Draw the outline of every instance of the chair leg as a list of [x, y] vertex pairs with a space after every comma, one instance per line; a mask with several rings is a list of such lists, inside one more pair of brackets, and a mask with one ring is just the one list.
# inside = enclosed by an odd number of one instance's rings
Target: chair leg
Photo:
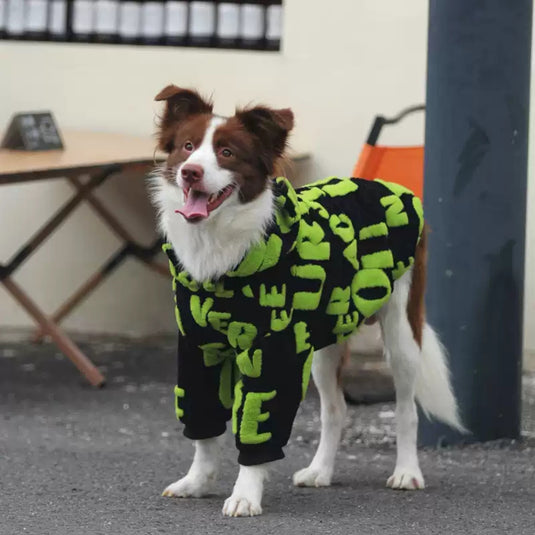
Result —
[[104, 377], [95, 365], [91, 362], [62, 330], [50, 319], [45, 315], [22, 289], [9, 277], [5, 277], [1, 281], [9, 292], [52, 339], [63, 353], [67, 356], [86, 378], [91, 385], [99, 387], [104, 385], [105, 381]]

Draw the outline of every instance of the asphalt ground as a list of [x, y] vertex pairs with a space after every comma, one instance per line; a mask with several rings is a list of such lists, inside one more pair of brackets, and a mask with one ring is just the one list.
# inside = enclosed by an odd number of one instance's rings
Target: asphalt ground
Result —
[[[395, 461], [393, 404], [351, 406], [332, 488], [323, 489], [297, 489], [291, 485], [291, 474], [309, 463], [318, 440], [319, 404], [313, 388], [301, 408], [283, 461], [275, 464], [263, 500], [264, 513], [261, 517], [232, 519], [221, 516], [222, 503], [230, 493], [237, 471], [232, 436], [228, 436], [221, 474], [213, 495], [204, 499], [172, 499], [159, 496], [166, 485], [185, 473], [194, 451], [174, 418], [173, 396], [175, 347], [173, 339], [161, 339], [150, 342], [98, 341], [82, 343], [83, 348], [107, 375], [108, 385], [99, 391], [88, 386], [70, 363], [51, 345], [35, 346], [17, 343], [0, 343], [0, 534], [94, 534], [253, 534], [397, 534], [409, 533], [441, 534], [535, 534], [535, 440], [527, 438], [521, 442], [501, 441], [480, 445], [421, 450], [420, 459], [427, 486], [423, 492], [393, 491], [384, 487]], [[535, 408], [535, 381], [527, 377], [526, 409]]]

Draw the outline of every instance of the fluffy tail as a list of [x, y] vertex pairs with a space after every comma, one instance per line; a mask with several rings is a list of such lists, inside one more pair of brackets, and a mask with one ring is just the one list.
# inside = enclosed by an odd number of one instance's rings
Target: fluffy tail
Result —
[[462, 423], [459, 415], [458, 406], [452, 389], [447, 361], [446, 351], [435, 332], [429, 325], [425, 324], [423, 331], [420, 365], [416, 380], [416, 398], [426, 416], [435, 418], [464, 433], [468, 432]]
[[462, 432], [467, 432], [460, 419], [456, 400], [451, 385], [446, 352], [433, 329], [426, 323], [424, 298], [426, 282], [427, 258], [427, 238], [428, 228], [424, 226], [422, 234], [417, 246], [409, 294], [407, 310], [408, 317], [415, 340], [421, 348], [420, 363], [416, 379], [416, 398], [426, 416], [435, 418]]

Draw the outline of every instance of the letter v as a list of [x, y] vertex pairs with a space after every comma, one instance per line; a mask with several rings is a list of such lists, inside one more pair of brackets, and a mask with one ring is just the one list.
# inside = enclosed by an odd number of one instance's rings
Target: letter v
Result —
[[190, 305], [191, 311], [193, 318], [198, 325], [202, 327], [207, 327], [207, 316], [213, 305], [214, 300], [208, 296], [202, 304], [199, 295], [192, 295], [190, 301]]

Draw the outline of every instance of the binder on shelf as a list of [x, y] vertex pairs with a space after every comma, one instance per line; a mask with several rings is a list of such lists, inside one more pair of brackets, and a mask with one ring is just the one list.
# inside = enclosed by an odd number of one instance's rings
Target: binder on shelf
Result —
[[284, 13], [282, 0], [0, 0], [0, 39], [77, 42], [113, 43], [228, 48], [280, 50], [280, 46]]
[[103, 43], [113, 43], [117, 41], [118, 37], [119, 7], [119, 0], [96, 0], [94, 7], [94, 25], [95, 41]]
[[266, 11], [266, 49], [271, 50], [280, 50], [280, 45], [282, 33], [283, 19], [283, 15], [282, 0], [269, 1]]
[[265, 33], [265, 8], [266, 0], [244, 0], [241, 7], [240, 47], [248, 49], [259, 49], [264, 48], [265, 43], [264, 39]]
[[7, 38], [19, 39], [23, 37], [25, 24], [25, 0], [6, 0], [5, 12], [5, 33]]
[[71, 24], [72, 38], [74, 41], [85, 42], [91, 42], [94, 36], [94, 26], [95, 4], [94, 0], [74, 0], [72, 13]]
[[197, 1], [195, 0], [190, 2], [189, 25], [189, 44], [192, 46], [205, 47], [209, 47], [213, 45], [215, 39], [216, 21], [216, 1]]
[[157, 1], [149, 0], [151, 1], [144, 1], [142, 5], [141, 32], [141, 39], [143, 43], [152, 45], [163, 44], [164, 40], [164, 29], [165, 3], [163, 0]]
[[119, 14], [118, 37], [120, 42], [126, 44], [134, 44], [139, 42], [141, 38], [142, 5], [144, 0], [122, 0], [119, 9]]
[[217, 47], [224, 48], [237, 48], [239, 43], [240, 29], [240, 14], [241, 0], [237, 1], [219, 0], [217, 3], [217, 20], [215, 44]]
[[24, 35], [25, 39], [34, 40], [43, 40], [48, 36], [47, 22], [48, 16], [49, 0], [26, 0], [24, 19]]
[[188, 27], [188, 1], [184, 0], [168, 0], [165, 4], [165, 19], [164, 26], [165, 44], [172, 46], [182, 46], [186, 44]]
[[0, 0], [0, 39], [3, 39], [5, 35], [6, 12], [6, 0]]
[[68, 25], [67, 23], [69, 15], [72, 10], [72, 2], [68, 2], [67, 0], [50, 0], [49, 4], [47, 24], [48, 32], [48, 39], [52, 41], [65, 41], [69, 39], [68, 30]]

